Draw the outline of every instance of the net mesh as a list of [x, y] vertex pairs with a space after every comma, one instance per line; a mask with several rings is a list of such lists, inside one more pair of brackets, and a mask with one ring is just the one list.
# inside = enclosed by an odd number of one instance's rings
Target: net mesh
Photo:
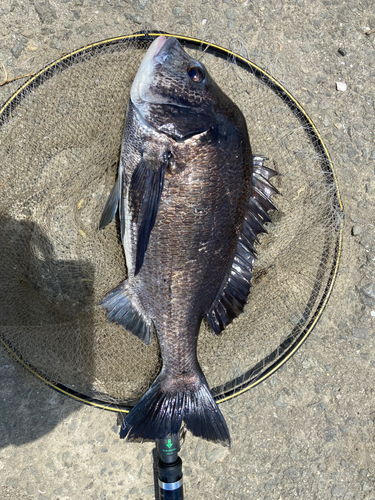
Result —
[[[69, 388], [89, 398], [120, 405], [132, 405], [148, 388], [162, 366], [156, 335], [149, 347], [120, 327], [107, 321], [99, 303], [105, 294], [126, 278], [126, 268], [117, 223], [112, 223], [102, 231], [97, 230], [100, 216], [116, 175], [125, 115], [131, 84], [149, 42], [145, 40], [122, 39], [109, 43], [102, 43], [69, 56], [46, 69], [9, 102], [0, 116], [0, 336], [15, 354], [46, 380]], [[239, 107], [246, 117], [253, 153], [268, 157], [266, 164], [281, 174], [274, 182], [282, 195], [274, 198], [279, 210], [272, 213], [267, 235], [261, 236], [249, 300], [243, 314], [218, 337], [214, 336], [207, 325], [202, 324], [198, 345], [198, 357], [210, 386], [218, 398], [230, 392], [234, 393], [281, 361], [287, 349], [302, 336], [322, 308], [336, 263], [341, 211], [337, 202], [337, 191], [329, 163], [304, 115], [260, 71], [245, 69], [233, 59], [220, 57], [196, 47], [186, 49], [194, 57], [200, 59], [220, 86]]]

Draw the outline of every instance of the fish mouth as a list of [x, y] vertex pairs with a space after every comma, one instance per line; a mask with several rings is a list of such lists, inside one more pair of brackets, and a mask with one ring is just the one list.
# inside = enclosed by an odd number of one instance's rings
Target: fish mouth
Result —
[[[143, 106], [149, 104], [173, 104], [176, 106], [190, 108], [190, 105], [185, 105], [181, 103], [177, 104], [170, 102], [170, 98], [160, 95], [152, 89], [152, 80], [154, 72], [156, 66], [162, 65], [171, 54], [174, 46], [179, 46], [177, 39], [171, 36], [167, 37], [163, 35], [158, 37], [152, 42], [143, 58], [132, 85], [130, 96], [133, 103], [138, 107], [142, 109]], [[182, 48], [179, 49], [183, 52]]]
[[156, 57], [160, 51], [161, 49], [168, 39], [168, 38], [164, 36], [157, 37], [151, 45], [149, 51], [154, 44], [155, 44], [155, 48], [154, 50], [153, 57]]
[[155, 64], [155, 58], [160, 57], [160, 52], [168, 40], [168, 38], [164, 36], [158, 36], [151, 44], [143, 58], [132, 85], [130, 95], [132, 101], [137, 107], [141, 107], [145, 103], [152, 103], [154, 100], [154, 95], [150, 95], [150, 78], [153, 73]]
[[[149, 49], [151, 55], [153, 59], [155, 64], [163, 64], [167, 58], [171, 51], [173, 46], [179, 45], [176, 38], [170, 37], [161, 36], [156, 39], [152, 44]], [[155, 47], [151, 46], [155, 43]], [[179, 49], [182, 50], [182, 48]], [[148, 56], [148, 54], [145, 55]]]
[[169, 39], [165, 36], [159, 36], [152, 42], [146, 53], [144, 57], [144, 59], [149, 60], [151, 60], [158, 55], [161, 49], [167, 41]]

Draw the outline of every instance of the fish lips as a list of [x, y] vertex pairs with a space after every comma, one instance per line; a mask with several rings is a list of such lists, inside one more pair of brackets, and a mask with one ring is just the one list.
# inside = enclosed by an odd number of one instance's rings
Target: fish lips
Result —
[[[169, 97], [162, 94], [155, 81], [155, 71], [156, 67], [161, 67], [170, 54], [170, 49], [166, 51], [169, 47], [175, 48], [175, 43], [178, 43], [176, 39], [160, 36], [153, 41], [142, 60], [132, 84], [130, 94], [132, 102], [146, 119], [147, 107], [153, 103], [160, 104], [167, 104], [171, 102]], [[162, 50], [163, 54], [160, 53]]]

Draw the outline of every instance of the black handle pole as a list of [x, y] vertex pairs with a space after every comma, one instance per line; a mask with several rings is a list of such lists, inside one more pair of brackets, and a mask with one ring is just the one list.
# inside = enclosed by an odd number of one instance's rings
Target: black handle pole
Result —
[[174, 434], [169, 437], [164, 439], [156, 440], [156, 448], [159, 456], [158, 467], [159, 500], [183, 500], [182, 460], [178, 455], [180, 448], [179, 434]]

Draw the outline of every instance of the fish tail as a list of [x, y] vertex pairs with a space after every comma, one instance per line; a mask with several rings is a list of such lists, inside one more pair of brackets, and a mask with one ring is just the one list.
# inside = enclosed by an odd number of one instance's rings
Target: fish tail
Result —
[[178, 389], [174, 380], [169, 381], [162, 372], [154, 382], [150, 388], [128, 415], [122, 425], [120, 433], [120, 437], [131, 441], [165, 439], [169, 434], [178, 434], [183, 421], [192, 434], [207, 440], [220, 443], [226, 446], [230, 446], [230, 437], [227, 425], [210, 391], [203, 374], [194, 383]]

